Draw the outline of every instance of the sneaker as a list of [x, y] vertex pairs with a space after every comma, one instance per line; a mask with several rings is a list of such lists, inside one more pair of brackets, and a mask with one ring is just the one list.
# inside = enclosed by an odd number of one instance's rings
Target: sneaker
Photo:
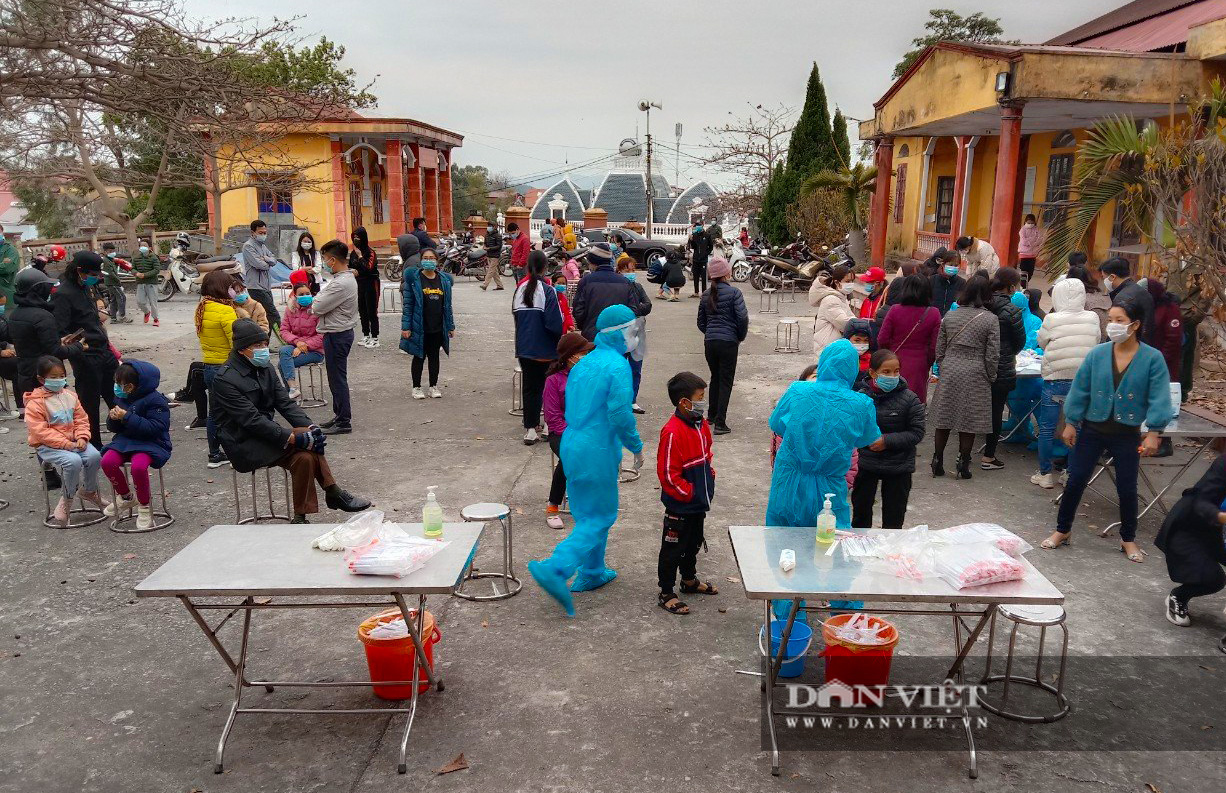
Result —
[[1037, 472], [1030, 477], [1031, 483], [1045, 489], [1053, 489], [1057, 483], [1057, 475], [1053, 472], [1045, 473]]
[[140, 505], [137, 509], [137, 515], [136, 526], [137, 530], [148, 530], [152, 528], [153, 522], [151, 507], [147, 505]]
[[336, 417], [334, 417], [327, 421], [320, 424], [321, 429], [328, 429], [334, 427], [338, 422]]
[[370, 348], [371, 339], [370, 335], [365, 335], [360, 343], [363, 347]]
[[116, 495], [110, 504], [105, 507], [103, 513], [107, 517], [114, 517], [120, 513], [126, 512], [132, 508], [135, 504], [135, 500], [131, 493], [126, 496], [122, 496]]
[[421, 387], [414, 387], [412, 390], [412, 396], [414, 399], [423, 400], [427, 398], [425, 393]]
[[380, 341], [378, 337], [373, 337], [369, 346], [372, 348], [380, 348]]
[[1005, 466], [998, 458], [992, 458], [981, 462], [981, 470], [1002, 470]]
[[291, 400], [298, 400], [301, 396], [301, 390], [295, 387], [288, 390], [288, 395]]
[[670, 298], [669, 297], [668, 302], [680, 302], [680, 298], [678, 296], [674, 296]]
[[68, 522], [70, 507], [69, 501], [65, 496], [61, 496], [56, 505], [51, 517], [62, 525], [66, 525]]
[[160, 327], [160, 320], [156, 318], [155, 318], [151, 324], [155, 327]]
[[632, 404], [632, 409], [633, 413], [638, 414], [645, 414], [645, 410], [636, 402]]
[[1177, 626], [1184, 627], [1191, 625], [1191, 621], [1186, 604], [1182, 603], [1176, 598], [1174, 594], [1169, 594], [1166, 603], [1166, 619], [1173, 624]]
[[723, 435], [731, 433], [731, 429], [725, 425], [715, 425], [712, 430], [713, 435]]
[[529, 428], [526, 432], [523, 439], [524, 444], [530, 446], [535, 444], [539, 439], [538, 434], [534, 428]]
[[209, 453], [207, 467], [211, 469], [215, 469], [223, 466], [229, 463], [228, 457], [224, 451], [219, 450], [217, 453]]
[[143, 316], [144, 316], [144, 324], [148, 324], [150, 320], [150, 314], [149, 312], [145, 312]]
[[1061, 472], [1059, 478], [1059, 482], [1061, 486], [1066, 486], [1068, 481], [1069, 476], [1067, 468]]
[[196, 417], [185, 427], [185, 431], [192, 431], [200, 429], [205, 429], [207, 425], [207, 421]]
[[435, 386], [430, 386], [428, 393], [429, 397], [433, 399], [440, 399], [443, 395], [441, 391]]

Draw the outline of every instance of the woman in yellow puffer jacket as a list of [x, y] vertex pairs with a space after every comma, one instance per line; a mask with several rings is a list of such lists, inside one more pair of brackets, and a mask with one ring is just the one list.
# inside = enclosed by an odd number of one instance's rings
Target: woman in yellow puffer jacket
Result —
[[[232, 350], [232, 326], [237, 317], [231, 292], [233, 277], [227, 273], [216, 271], [207, 274], [201, 285], [202, 298], [195, 312], [195, 327], [201, 348], [206, 390], [210, 390], [215, 375], [228, 358]], [[217, 438], [216, 428], [210, 411], [206, 426], [209, 451], [209, 468], [216, 468], [226, 463], [227, 459]]]

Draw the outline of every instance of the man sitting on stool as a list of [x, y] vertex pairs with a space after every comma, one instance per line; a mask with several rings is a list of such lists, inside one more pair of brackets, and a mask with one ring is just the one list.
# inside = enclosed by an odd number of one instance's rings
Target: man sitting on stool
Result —
[[[292, 523], [308, 523], [306, 515], [319, 512], [314, 481], [324, 489], [326, 506], [348, 512], [359, 512], [371, 506], [370, 500], [349, 494], [335, 482], [323, 452], [325, 440], [322, 432], [290, 397], [272, 367], [267, 335], [253, 320], [241, 319], [233, 323], [233, 351], [215, 377], [211, 390], [210, 403], [220, 442], [236, 472], [244, 473], [276, 465], [289, 470], [292, 481], [294, 512]], [[293, 427], [289, 430], [275, 422], [274, 412], [279, 414]]]

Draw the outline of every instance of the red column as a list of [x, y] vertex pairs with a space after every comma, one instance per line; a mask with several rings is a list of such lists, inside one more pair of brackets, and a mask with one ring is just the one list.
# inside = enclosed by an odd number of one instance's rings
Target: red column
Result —
[[891, 188], [893, 141], [892, 137], [884, 137], [877, 141], [875, 153], [875, 162], [877, 169], [877, 174], [871, 212], [870, 232], [871, 260], [873, 265], [884, 267], [885, 261], [885, 251]]
[[953, 207], [951, 216], [950, 237], [951, 245], [961, 234], [964, 219], [962, 215], [963, 202], [962, 197], [965, 190], [965, 184], [967, 168], [967, 158], [971, 136], [958, 136], [953, 139], [957, 149]]
[[406, 174], [406, 196], [407, 200], [406, 221], [411, 222], [412, 218], [424, 215], [423, 211], [420, 151], [418, 144], [410, 144], [410, 150], [413, 155], [414, 163], [408, 167]]
[[386, 167], [389, 209], [390, 232], [393, 240], [406, 232], [404, 184], [403, 165], [401, 149], [402, 144], [400, 140], [390, 139], [386, 141]]
[[423, 215], [426, 220], [426, 229], [434, 234], [439, 234], [438, 189], [438, 168], [428, 168], [423, 171], [424, 186], [423, 195], [424, 210]]
[[439, 186], [438, 202], [439, 206], [439, 233], [446, 233], [454, 230], [454, 222], [452, 210], [452, 189], [450, 169], [450, 151], [443, 155], [447, 162], [447, 167], [441, 169], [438, 174]]
[[341, 140], [331, 140], [332, 190], [333, 210], [335, 233], [337, 239], [346, 240], [347, 234], [347, 215], [345, 210], [346, 188]]
[[1017, 180], [1023, 175], [1020, 166], [1022, 109], [1020, 104], [1001, 105], [1001, 128], [994, 188], [990, 242], [998, 254], [1003, 265], [1015, 259], [1016, 238], [1013, 234], [1019, 212]]

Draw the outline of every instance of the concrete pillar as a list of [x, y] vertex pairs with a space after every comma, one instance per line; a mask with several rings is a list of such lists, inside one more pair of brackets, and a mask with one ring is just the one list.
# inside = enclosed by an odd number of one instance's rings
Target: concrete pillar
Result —
[[517, 224], [520, 231], [527, 235], [530, 234], [530, 222], [531, 210], [523, 206], [511, 206], [506, 209], [504, 215], [506, 226], [513, 222]]
[[346, 183], [344, 167], [342, 144], [340, 140], [331, 140], [331, 147], [333, 226], [335, 238], [347, 242], [348, 217], [346, 211]]
[[608, 219], [608, 214], [606, 210], [597, 207], [595, 208], [585, 209], [583, 213], [583, 229], [603, 228], [607, 227]]
[[887, 230], [892, 178], [893, 137], [883, 137], [877, 141], [875, 153], [875, 162], [877, 169], [874, 197], [872, 202], [870, 229], [871, 261], [873, 265], [884, 267]]
[[487, 221], [485, 217], [473, 214], [464, 220], [465, 228], [467, 232], [475, 237], [485, 237]]
[[402, 141], [389, 138], [386, 142], [386, 177], [388, 194], [390, 233], [393, 240], [406, 232], [404, 182], [402, 149]]
[[424, 216], [423, 204], [421, 166], [419, 144], [410, 144], [410, 150], [413, 160], [406, 170], [406, 181], [405, 188], [407, 201], [406, 222], [411, 223], [413, 218]]
[[422, 215], [426, 220], [426, 227], [428, 231], [435, 235], [439, 234], [438, 189], [438, 172], [436, 168], [422, 168], [423, 186], [423, 211]]
[[964, 221], [963, 211], [964, 205], [963, 196], [966, 190], [968, 156], [973, 156], [973, 150], [969, 146], [972, 137], [966, 136], [959, 136], [954, 138], [957, 151], [954, 190], [954, 198], [951, 216], [950, 234], [951, 244], [960, 236]]
[[447, 233], [453, 231], [454, 221], [452, 207], [452, 186], [450, 168], [450, 152], [442, 153], [442, 158], [446, 160], [446, 167], [439, 168], [438, 177], [439, 227], [440, 233]]
[[998, 254], [1003, 267], [1014, 258], [1010, 254], [1016, 247], [1016, 239], [1012, 234], [1017, 222], [1017, 215], [1021, 208], [1017, 199], [1018, 193], [1017, 180], [1025, 177], [1020, 167], [1022, 107], [1019, 103], [1001, 104], [1001, 128], [994, 187], [990, 242]]

